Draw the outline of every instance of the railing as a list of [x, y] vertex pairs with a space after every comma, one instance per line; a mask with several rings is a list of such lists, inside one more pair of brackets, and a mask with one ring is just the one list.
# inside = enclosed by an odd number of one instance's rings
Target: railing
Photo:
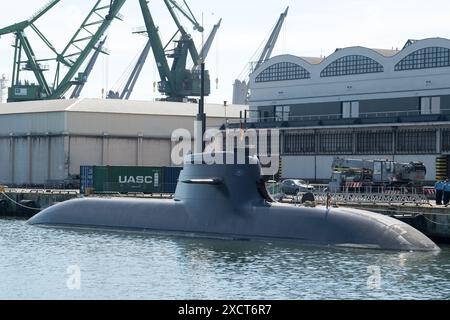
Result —
[[[422, 114], [420, 110], [399, 111], [383, 112], [373, 112], [361, 113], [356, 117], [345, 117], [341, 114], [306, 115], [300, 116], [294, 116], [287, 112], [279, 112], [278, 114], [267, 117], [261, 117], [261, 111], [249, 111], [250, 116], [246, 119], [247, 123], [274, 123], [290, 122], [313, 121], [336, 120], [346, 120], [369, 119], [377, 119], [384, 118], [395, 119], [401, 117], [420, 117], [439, 116], [443, 114], [450, 114], [450, 109], [441, 109], [440, 114]], [[239, 120], [230, 120], [228, 124], [238, 123], [244, 119]], [[253, 117], [250, 115], [257, 115]]]
[[47, 189], [34, 189], [14, 188], [5, 188], [4, 191], [6, 193], [12, 193], [17, 194], [15, 193], [26, 194], [42, 194], [61, 195], [78, 195], [80, 191], [76, 190], [67, 190]]
[[421, 194], [414, 194], [410, 193], [404, 194], [375, 193], [320, 193], [314, 193], [315, 203], [326, 204], [329, 198], [332, 204], [371, 204], [375, 205], [380, 204], [406, 204], [425, 205], [430, 204], [429, 199], [425, 195]]
[[[399, 188], [377, 187], [365, 187], [357, 189], [352, 189], [344, 187], [331, 193], [327, 185], [318, 185], [312, 193], [314, 196], [314, 203], [322, 205], [332, 205], [361, 204], [370, 204], [374, 205], [379, 204], [400, 204], [429, 205], [434, 195], [434, 188], [409, 188], [405, 187]], [[293, 204], [301, 204], [305, 192], [301, 192], [295, 196], [288, 196], [282, 193], [278, 184], [267, 184], [267, 189], [272, 196], [276, 199], [290, 199]]]

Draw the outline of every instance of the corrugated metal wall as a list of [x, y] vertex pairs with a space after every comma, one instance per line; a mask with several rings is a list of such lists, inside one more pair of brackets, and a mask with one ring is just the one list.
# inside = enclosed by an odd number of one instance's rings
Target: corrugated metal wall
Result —
[[62, 180], [68, 178], [68, 173], [67, 160], [64, 145], [65, 138], [61, 136], [50, 136], [46, 137], [42, 136], [35, 137], [31, 136], [25, 137], [17, 137], [13, 136], [8, 138], [0, 138], [0, 184], [15, 185], [40, 185], [44, 184], [49, 180]]

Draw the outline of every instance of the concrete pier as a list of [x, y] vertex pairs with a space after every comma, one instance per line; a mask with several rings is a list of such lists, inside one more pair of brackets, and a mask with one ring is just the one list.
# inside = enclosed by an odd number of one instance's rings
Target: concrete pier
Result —
[[23, 189], [5, 189], [2, 193], [0, 189], [0, 216], [18, 217], [27, 218], [31, 217], [44, 209], [57, 203], [76, 198], [80, 195], [77, 191], [55, 190], [45, 190]]

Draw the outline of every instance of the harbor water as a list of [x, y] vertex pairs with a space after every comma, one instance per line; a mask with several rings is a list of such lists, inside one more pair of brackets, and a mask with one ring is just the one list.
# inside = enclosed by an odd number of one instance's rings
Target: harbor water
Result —
[[450, 299], [450, 246], [441, 246], [442, 251], [438, 253], [398, 252], [316, 247], [308, 247], [290, 243], [216, 240], [130, 233], [43, 228], [28, 226], [24, 220], [0, 219], [0, 299], [173, 299], [177, 300], [194, 299], [290, 299]]

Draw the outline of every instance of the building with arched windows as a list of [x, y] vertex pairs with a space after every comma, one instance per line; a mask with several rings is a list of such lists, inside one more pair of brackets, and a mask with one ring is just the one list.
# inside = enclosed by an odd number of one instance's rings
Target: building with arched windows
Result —
[[249, 127], [260, 128], [281, 128], [282, 177], [287, 178], [301, 178], [318, 181], [329, 179], [332, 160], [336, 156], [362, 158], [392, 159], [403, 162], [423, 161], [428, 169], [427, 180], [432, 181], [438, 176], [450, 174], [443, 163], [450, 163], [450, 79], [450, 39], [432, 38], [418, 41], [409, 40], [401, 50], [387, 50], [352, 47], [337, 50], [326, 58], [299, 57], [291, 55], [282, 55], [270, 58], [250, 75]]

